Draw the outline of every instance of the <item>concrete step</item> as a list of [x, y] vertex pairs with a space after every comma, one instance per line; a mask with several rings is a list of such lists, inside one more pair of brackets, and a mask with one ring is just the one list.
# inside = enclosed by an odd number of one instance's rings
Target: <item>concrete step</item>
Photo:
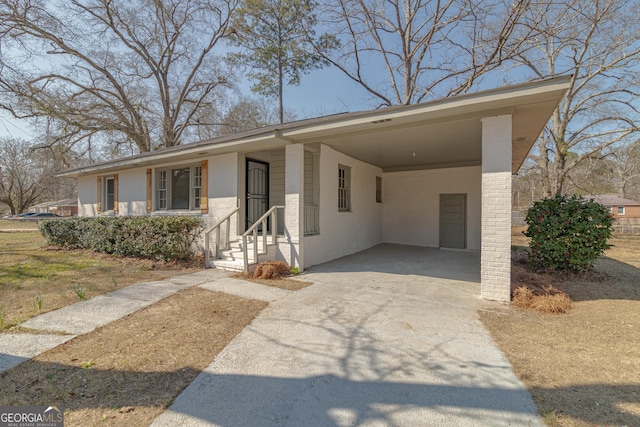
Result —
[[211, 259], [209, 267], [223, 270], [228, 271], [233, 271], [240, 272], [244, 271], [244, 262], [241, 260], [235, 260], [215, 259]]
[[[241, 240], [234, 240], [229, 242], [230, 246], [230, 249], [220, 251], [220, 258], [215, 259], [212, 254], [209, 267], [217, 268], [229, 271], [244, 271], [244, 253], [242, 249], [243, 244]], [[249, 269], [251, 270], [255, 268], [256, 262], [254, 259], [254, 247], [253, 238], [249, 237], [247, 245], [249, 258], [248, 257]], [[257, 240], [259, 252], [262, 249], [263, 237], [259, 235]], [[267, 237], [267, 246], [273, 248], [274, 243], [271, 235]], [[272, 255], [260, 254], [259, 257], [262, 261], [274, 256], [274, 252]], [[268, 249], [268, 253], [274, 250], [272, 249]]]

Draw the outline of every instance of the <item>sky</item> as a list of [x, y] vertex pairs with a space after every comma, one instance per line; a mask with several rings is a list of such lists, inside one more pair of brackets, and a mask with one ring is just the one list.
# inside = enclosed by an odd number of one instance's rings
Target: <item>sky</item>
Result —
[[[354, 82], [338, 69], [331, 67], [327, 67], [319, 70], [314, 70], [302, 78], [300, 86], [285, 86], [284, 91], [284, 100], [285, 110], [289, 110], [295, 113], [295, 119], [301, 119], [329, 115], [338, 113], [368, 110], [376, 107], [376, 102], [367, 91]], [[7, 113], [0, 110], [0, 137], [13, 137], [31, 140], [37, 137], [37, 132], [32, 129], [29, 121], [14, 119]], [[478, 85], [474, 90], [488, 89], [501, 86], [502, 82], [489, 78], [484, 82]], [[243, 95], [252, 96], [259, 96], [252, 93], [250, 89], [251, 83], [246, 81], [239, 85], [239, 90]], [[273, 103], [275, 108], [276, 102], [274, 98]]]
[[[284, 99], [285, 109], [293, 111], [298, 119], [321, 116], [349, 111], [359, 111], [371, 108], [371, 103], [366, 91], [350, 80], [339, 70], [328, 67], [320, 70], [315, 70], [302, 78], [300, 86], [296, 87], [287, 86], [284, 90]], [[8, 113], [0, 111], [0, 137], [13, 137], [33, 140], [37, 135], [27, 120], [18, 120], [11, 117]], [[253, 95], [250, 90], [250, 82], [240, 84], [240, 91], [245, 95]]]

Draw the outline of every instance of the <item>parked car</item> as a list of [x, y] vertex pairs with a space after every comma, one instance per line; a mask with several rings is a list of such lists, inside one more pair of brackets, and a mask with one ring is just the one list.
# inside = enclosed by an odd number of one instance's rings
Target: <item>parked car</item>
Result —
[[35, 213], [32, 215], [27, 216], [26, 218], [30, 219], [35, 218], [48, 218], [61, 217], [58, 215], [53, 213], [45, 212], [41, 212], [39, 213]]
[[22, 218], [29, 217], [37, 214], [35, 213], [37, 212], [25, 212], [27, 213], [23, 213], [16, 216], [19, 218]]

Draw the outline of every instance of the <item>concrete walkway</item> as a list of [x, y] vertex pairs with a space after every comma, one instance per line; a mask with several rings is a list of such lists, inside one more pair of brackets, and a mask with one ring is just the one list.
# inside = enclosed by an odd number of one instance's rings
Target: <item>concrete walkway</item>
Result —
[[88, 333], [103, 325], [110, 323], [188, 287], [199, 286], [205, 289], [220, 291], [253, 298], [271, 302], [288, 295], [288, 291], [231, 278], [230, 273], [210, 269], [194, 273], [177, 276], [165, 280], [136, 284], [30, 318], [21, 325], [40, 333], [0, 333], [0, 373], [80, 335]]
[[152, 425], [156, 427], [175, 426], [412, 426], [416, 425], [491, 426], [542, 426], [529, 393], [513, 373], [511, 365], [497, 348], [477, 317], [476, 310], [493, 305], [479, 299], [479, 254], [390, 245], [380, 245], [370, 250], [311, 269], [301, 278], [315, 283], [270, 304], [252, 323], [240, 333]]

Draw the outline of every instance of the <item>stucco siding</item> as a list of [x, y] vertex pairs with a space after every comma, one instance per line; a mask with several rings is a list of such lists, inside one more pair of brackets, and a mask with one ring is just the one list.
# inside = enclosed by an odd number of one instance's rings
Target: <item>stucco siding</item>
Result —
[[123, 216], [142, 215], [146, 215], [146, 168], [139, 168], [135, 169], [123, 170], [118, 173], [118, 213]]
[[[203, 219], [207, 228], [214, 225], [218, 221], [227, 215], [238, 206], [238, 153], [231, 153], [222, 155], [210, 157], [208, 165], [208, 185], [209, 211], [208, 215], [204, 215]], [[231, 225], [232, 235], [237, 234], [238, 227], [237, 220], [237, 216], [233, 216]]]
[[477, 167], [468, 167], [384, 173], [383, 178], [383, 193], [382, 197], [383, 215], [383, 242], [390, 243], [434, 247], [439, 247], [439, 214], [440, 194], [467, 194], [467, 249], [480, 250], [481, 216], [481, 166]]
[[[376, 176], [382, 176], [382, 169], [363, 162], [341, 153], [323, 144], [320, 151], [319, 167], [320, 215], [320, 231], [318, 235], [304, 237], [304, 265], [308, 267], [366, 249], [382, 242], [382, 205], [376, 202], [375, 196], [376, 184]], [[351, 208], [349, 212], [338, 212], [338, 170], [339, 164], [350, 168], [350, 178]]]
[[97, 185], [96, 181], [97, 175], [91, 175], [89, 176], [82, 176], [77, 178], [78, 200], [78, 216], [97, 216]]

